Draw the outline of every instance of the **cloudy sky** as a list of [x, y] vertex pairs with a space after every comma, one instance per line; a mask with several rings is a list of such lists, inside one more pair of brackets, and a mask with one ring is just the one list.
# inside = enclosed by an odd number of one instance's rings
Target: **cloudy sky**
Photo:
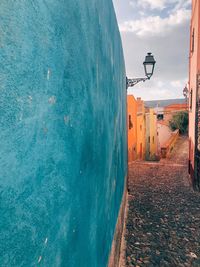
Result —
[[118, 21], [122, 39], [126, 66], [126, 71], [129, 78], [144, 77], [143, 61], [147, 52], [152, 52], [157, 62], [155, 72], [150, 81], [146, 81], [145, 83], [141, 83], [132, 88], [127, 89], [129, 94], [133, 94], [137, 97], [141, 96], [145, 100], [165, 99], [176, 98], [183, 98], [182, 91], [188, 80], [189, 33], [191, 10], [191, 1], [185, 0], [113, 0], [114, 5]]

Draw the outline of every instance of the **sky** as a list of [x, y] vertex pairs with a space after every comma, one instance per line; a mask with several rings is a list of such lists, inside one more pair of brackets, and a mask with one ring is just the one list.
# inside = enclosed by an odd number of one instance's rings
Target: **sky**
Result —
[[128, 78], [136, 78], [144, 77], [143, 61], [147, 52], [152, 52], [156, 61], [155, 71], [150, 81], [140, 83], [133, 87], [128, 89], [128, 94], [132, 94], [136, 97], [141, 97], [145, 100], [170, 99], [177, 98], [183, 98], [183, 89], [188, 82], [189, 54], [189, 47], [191, 7], [191, 0], [113, 0], [122, 40], [123, 47], [126, 66], [126, 73]]

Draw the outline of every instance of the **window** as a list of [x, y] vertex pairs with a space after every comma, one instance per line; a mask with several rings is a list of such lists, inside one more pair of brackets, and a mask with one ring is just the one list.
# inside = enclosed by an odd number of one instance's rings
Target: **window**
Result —
[[195, 52], [194, 51], [194, 41], [195, 33], [195, 29], [193, 28], [192, 36], [191, 41], [191, 53]]
[[150, 135], [148, 138], [148, 142], [150, 143]]
[[192, 100], [193, 96], [193, 89], [191, 89], [190, 94], [190, 110], [192, 110], [192, 102], [193, 98]]
[[140, 131], [142, 131], [142, 125], [140, 125]]
[[131, 115], [129, 115], [129, 130], [133, 128], [133, 124], [131, 120]]
[[158, 114], [157, 116], [157, 120], [163, 120], [164, 119], [164, 115], [162, 114]]
[[153, 145], [155, 141], [154, 135], [153, 138]]

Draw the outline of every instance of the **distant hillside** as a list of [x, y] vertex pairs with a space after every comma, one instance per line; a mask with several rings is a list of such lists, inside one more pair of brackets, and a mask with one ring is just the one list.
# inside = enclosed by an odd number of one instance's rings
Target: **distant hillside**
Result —
[[185, 99], [168, 99], [164, 100], [158, 100], [146, 101], [144, 102], [146, 107], [152, 108], [157, 107], [163, 107], [173, 104], [183, 104], [185, 103]]

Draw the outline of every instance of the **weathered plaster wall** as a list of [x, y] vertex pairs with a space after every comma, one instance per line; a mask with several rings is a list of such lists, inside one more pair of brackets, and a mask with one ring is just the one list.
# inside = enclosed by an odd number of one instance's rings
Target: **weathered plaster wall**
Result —
[[196, 148], [195, 139], [196, 116], [196, 112], [197, 90], [197, 75], [200, 71], [200, 44], [199, 40], [200, 32], [200, 4], [198, 0], [193, 0], [192, 3], [192, 12], [190, 30], [190, 47], [189, 56], [190, 54], [189, 61], [189, 94], [190, 98], [189, 105], [190, 106], [189, 111], [189, 138], [190, 142], [189, 153], [189, 161], [191, 176], [192, 180], [194, 180], [195, 156], [195, 146]]
[[127, 124], [128, 130], [128, 161], [131, 162], [135, 160], [136, 160], [137, 156], [137, 102], [134, 96], [132, 95], [128, 95], [127, 98], [127, 120], [128, 126]]
[[155, 160], [157, 155], [157, 148], [158, 144], [157, 135], [157, 117], [155, 113], [154, 114], [154, 109], [150, 108], [152, 109], [149, 109], [149, 113], [146, 113], [146, 150], [146, 159], [149, 160]]
[[155, 113], [154, 114], [154, 109], [150, 109], [150, 148], [151, 158], [153, 158], [154, 159], [157, 154], [157, 141], [158, 143], [157, 136], [157, 117]]
[[150, 113], [145, 113], [145, 121], [146, 135], [145, 137], [146, 141], [145, 148], [146, 146], [145, 154], [145, 158], [147, 161], [150, 157]]
[[161, 148], [170, 138], [172, 134], [172, 132], [168, 125], [163, 123], [162, 121], [158, 121], [157, 124], [158, 137], [159, 147]]
[[126, 103], [125, 70], [120, 37], [111, 0], [59, 0], [12, 1], [0, 0], [0, 145], [0, 227], [1, 231], [0, 246], [0, 266], [13, 267], [30, 266], [60, 266], [103, 267], [107, 265], [116, 222], [124, 188], [124, 178], [126, 174]]
[[146, 127], [145, 116], [145, 112], [144, 101], [142, 101], [139, 97], [137, 100], [137, 157], [140, 159], [144, 159], [145, 157], [145, 153], [146, 147], [145, 149], [146, 139]]

